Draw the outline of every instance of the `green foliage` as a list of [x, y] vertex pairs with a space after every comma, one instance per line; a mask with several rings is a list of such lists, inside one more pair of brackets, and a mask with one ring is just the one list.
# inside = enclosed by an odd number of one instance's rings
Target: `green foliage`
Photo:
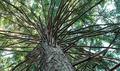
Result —
[[[119, 61], [120, 49], [120, 38], [119, 32], [120, 34], [119, 13], [120, 12], [119, 5], [119, 1], [117, 0], [0, 0], [0, 53], [0, 71], [8, 71], [12, 68], [14, 68], [17, 64], [19, 65], [15, 70], [17, 71], [24, 70], [36, 71], [37, 64], [33, 63], [34, 64], [29, 64], [26, 62], [22, 63], [21, 65], [18, 64], [26, 59], [25, 57], [32, 49], [36, 47], [44, 41], [48, 41], [48, 43], [56, 45], [56, 44], [60, 46], [63, 51], [68, 57], [75, 68], [79, 71], [103, 71], [112, 69], [117, 64], [119, 64], [120, 60]], [[108, 3], [111, 3], [115, 1], [114, 6], [117, 8], [110, 11], [107, 9]], [[4, 57], [8, 55], [5, 53], [11, 53], [10, 57]], [[38, 65], [39, 67], [39, 62]]]

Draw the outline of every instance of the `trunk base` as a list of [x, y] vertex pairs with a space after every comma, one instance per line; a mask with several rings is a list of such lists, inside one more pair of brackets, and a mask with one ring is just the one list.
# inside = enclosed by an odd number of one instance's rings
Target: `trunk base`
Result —
[[54, 47], [49, 45], [46, 43], [45, 42], [42, 46], [43, 48], [42, 52], [43, 50], [42, 60], [41, 58], [40, 64], [41, 64], [39, 68], [40, 68], [40, 71], [74, 71], [74, 69], [69, 61], [59, 46]]

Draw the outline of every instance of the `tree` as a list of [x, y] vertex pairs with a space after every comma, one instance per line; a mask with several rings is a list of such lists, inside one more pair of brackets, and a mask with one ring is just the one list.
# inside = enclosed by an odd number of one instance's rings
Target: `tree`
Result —
[[[120, 27], [119, 21], [114, 21], [110, 18], [114, 17], [116, 17], [109, 14], [113, 12], [108, 12], [105, 7], [107, 2], [111, 2], [108, 0], [55, 0], [0, 0], [0, 16], [1, 14], [0, 20], [0, 24], [2, 27], [0, 30], [0, 38], [1, 50], [4, 51], [13, 52], [12, 56], [14, 60], [11, 61], [12, 65], [7, 64], [12, 71], [76, 71], [95, 71], [104, 70], [108, 71], [108, 70], [112, 71], [118, 68], [119, 68], [120, 64], [119, 63], [120, 61], [117, 55], [118, 54], [119, 56], [119, 46], [120, 44], [118, 43], [120, 40], [119, 36], [120, 30], [119, 25]], [[1, 52], [1, 56], [3, 53], [7, 53], [5, 52]], [[117, 6], [118, 5], [116, 1], [116, 8]], [[108, 46], [103, 46], [106, 44]], [[117, 20], [117, 18], [114, 19]]]

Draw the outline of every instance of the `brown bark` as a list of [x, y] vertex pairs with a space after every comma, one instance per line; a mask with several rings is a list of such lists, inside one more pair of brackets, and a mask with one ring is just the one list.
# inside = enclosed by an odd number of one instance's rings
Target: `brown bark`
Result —
[[[41, 48], [39, 45], [30, 52], [26, 57], [25, 61], [24, 61], [20, 63], [11, 70], [12, 71], [24, 71], [22, 70], [30, 71], [34, 70], [35, 71], [74, 71], [74, 68], [69, 61], [67, 57], [63, 52], [59, 46], [55, 46], [49, 45], [45, 42], [41, 45]], [[32, 68], [33, 67], [35, 68]]]
[[43, 43], [42, 48], [43, 46], [43, 50], [42, 50], [44, 54], [43, 53], [42, 58], [40, 62], [39, 71], [74, 71], [74, 69], [69, 61], [66, 56], [63, 52], [59, 46], [54, 46], [46, 44], [48, 43]]

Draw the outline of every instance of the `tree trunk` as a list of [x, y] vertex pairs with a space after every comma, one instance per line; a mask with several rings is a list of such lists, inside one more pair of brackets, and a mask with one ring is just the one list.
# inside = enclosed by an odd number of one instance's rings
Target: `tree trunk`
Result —
[[74, 69], [69, 61], [59, 46], [54, 46], [46, 44], [48, 43], [44, 43], [42, 44], [43, 50], [42, 49], [43, 54], [42, 57], [40, 61], [40, 66], [39, 69], [40, 67], [39, 71], [74, 71]]

